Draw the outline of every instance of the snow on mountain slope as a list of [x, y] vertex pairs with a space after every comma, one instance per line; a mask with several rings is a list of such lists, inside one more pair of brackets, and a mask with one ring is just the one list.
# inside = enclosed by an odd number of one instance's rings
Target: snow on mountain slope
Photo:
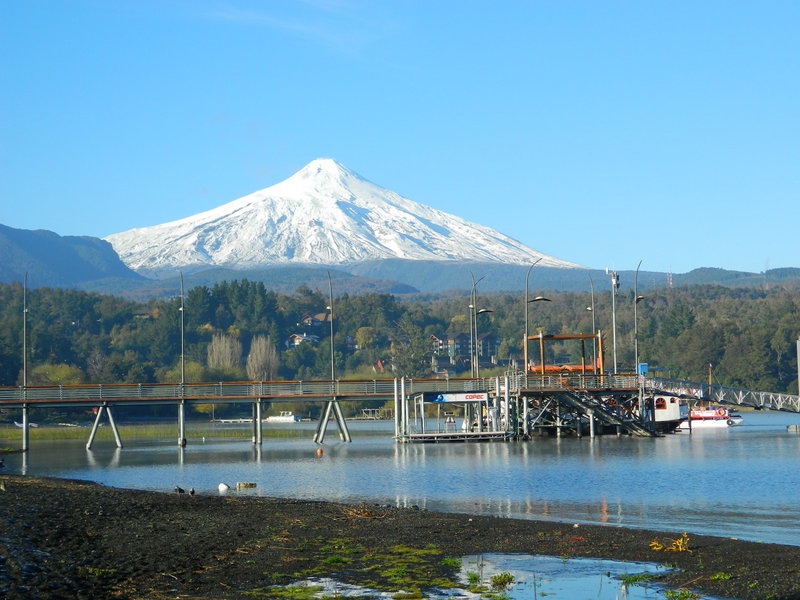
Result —
[[540, 258], [540, 266], [572, 268], [579, 266], [542, 254], [494, 230], [412, 201], [369, 182], [332, 159], [316, 159], [286, 180], [206, 212], [169, 223], [117, 233], [107, 237], [125, 264], [141, 274], [157, 275], [179, 269], [212, 266], [247, 269], [277, 264], [309, 264], [343, 265], [384, 258], [398, 258], [414, 260], [445, 260], [528, 264]]

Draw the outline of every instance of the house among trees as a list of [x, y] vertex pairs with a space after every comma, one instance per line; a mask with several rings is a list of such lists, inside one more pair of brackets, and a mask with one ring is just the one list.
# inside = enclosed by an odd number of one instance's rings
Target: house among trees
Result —
[[286, 348], [290, 348], [298, 346], [301, 344], [306, 343], [317, 344], [321, 338], [315, 335], [292, 333], [288, 338], [285, 343]]
[[326, 312], [313, 315], [306, 315], [301, 318], [300, 325], [308, 327], [319, 327], [330, 322], [330, 313]]
[[[472, 337], [467, 334], [461, 333], [451, 337], [430, 336], [432, 356], [441, 368], [448, 362], [452, 366], [458, 366], [469, 365], [472, 349]], [[501, 342], [500, 338], [493, 334], [480, 334], [476, 345], [479, 364], [496, 365]]]

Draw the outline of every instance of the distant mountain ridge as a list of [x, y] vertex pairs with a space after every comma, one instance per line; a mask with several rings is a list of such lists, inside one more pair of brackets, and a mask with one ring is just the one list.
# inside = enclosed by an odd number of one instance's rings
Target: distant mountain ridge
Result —
[[[502, 264], [477, 262], [386, 259], [359, 263], [345, 267], [318, 265], [278, 265], [261, 269], [237, 270], [215, 267], [185, 273], [186, 286], [211, 285], [224, 280], [246, 279], [263, 282], [268, 289], [289, 293], [303, 284], [327, 293], [328, 272], [334, 281], [334, 293], [439, 294], [445, 292], [469, 289], [472, 275], [485, 278], [480, 282], [479, 292], [518, 292], [523, 289], [529, 265]], [[144, 300], [153, 297], [175, 296], [179, 288], [178, 269], [161, 280], [147, 279], [128, 269], [107, 242], [93, 237], [60, 236], [50, 231], [14, 229], [0, 224], [0, 282], [21, 282], [27, 271], [31, 287], [45, 286], [80, 289]], [[760, 274], [712, 268], [699, 268], [684, 274], [641, 271], [638, 282], [640, 291], [674, 286], [707, 285], [748, 288], [767, 286], [782, 286], [793, 289], [800, 289], [800, 268], [776, 268]], [[602, 270], [544, 267], [539, 263], [529, 276], [530, 290], [575, 291], [588, 292], [593, 285], [597, 294], [609, 293], [609, 278]], [[634, 270], [618, 271], [623, 291], [632, 289], [635, 278]]]
[[178, 269], [193, 270], [215, 266], [244, 270], [277, 265], [308, 264], [341, 266], [382, 259], [464, 261], [509, 264], [530, 264], [538, 259], [543, 267], [581, 268], [576, 264], [540, 253], [492, 229], [412, 201], [368, 181], [332, 159], [316, 159], [284, 181], [211, 210], [173, 222], [121, 232], [107, 237], [127, 266], [142, 274], [159, 277], [171, 275]]
[[80, 288], [87, 284], [105, 282], [110, 285], [135, 284], [146, 280], [128, 268], [120, 259], [109, 243], [99, 238], [86, 236], [61, 236], [48, 230], [26, 230], [0, 225], [0, 282], [22, 281], [27, 273], [32, 286]]

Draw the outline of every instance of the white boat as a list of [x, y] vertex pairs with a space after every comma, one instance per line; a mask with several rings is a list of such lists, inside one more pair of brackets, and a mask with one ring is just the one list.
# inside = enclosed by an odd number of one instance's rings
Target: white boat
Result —
[[688, 430], [691, 425], [691, 429], [698, 428], [722, 428], [740, 425], [743, 419], [736, 410], [718, 406], [716, 407], [699, 407], [693, 408], [690, 412], [690, 424], [688, 420], [680, 424], [680, 430]]
[[288, 411], [281, 411], [279, 415], [275, 415], [269, 416], [266, 419], [267, 422], [292, 423], [299, 422], [301, 421], [301, 417], [292, 413], [294, 412]]

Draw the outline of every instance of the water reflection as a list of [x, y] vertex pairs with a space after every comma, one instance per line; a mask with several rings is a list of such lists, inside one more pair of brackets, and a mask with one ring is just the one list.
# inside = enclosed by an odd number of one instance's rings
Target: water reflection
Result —
[[251, 444], [248, 439], [191, 438], [186, 448], [179, 448], [173, 440], [127, 440], [123, 451], [116, 448], [113, 441], [99, 440], [88, 453], [82, 441], [57, 442], [33, 441], [30, 453], [6, 455], [6, 472], [94, 480], [111, 486], [170, 491], [176, 486], [216, 494], [219, 483], [256, 482], [257, 488], [236, 493], [353, 502], [363, 501], [479, 514], [683, 531], [793, 544], [800, 544], [800, 478], [796, 477], [800, 435], [786, 431], [785, 418], [800, 416], [777, 413], [747, 414], [751, 426], [641, 440], [627, 437], [569, 438], [539, 438], [523, 443], [396, 444], [391, 437], [392, 423], [352, 423], [353, 443], [345, 444], [332, 437], [319, 457], [311, 440], [313, 425], [303, 430], [304, 437], [265, 438], [263, 446]]
[[[489, 596], [511, 600], [528, 600], [553, 596], [557, 598], [583, 598], [597, 600], [646, 600], [662, 592], [662, 588], [649, 582], [647, 577], [663, 571], [662, 567], [652, 564], [593, 559], [561, 558], [562, 557], [506, 554], [486, 554], [463, 558], [459, 578], [463, 588], [437, 588], [426, 590], [425, 598], [431, 600], [478, 600]], [[395, 593], [340, 582], [330, 578], [312, 578], [292, 584], [287, 587], [314, 588], [314, 598], [379, 598], [388, 600], [395, 597]], [[493, 577], [510, 575], [510, 582], [505, 590], [492, 587]], [[697, 600], [721, 600], [715, 597], [696, 595]]]
[[[645, 581], [635, 585], [625, 585], [621, 578], [626, 576], [656, 574], [664, 568], [650, 563], [638, 563], [604, 560], [509, 554], [486, 554], [462, 559], [461, 581], [466, 585], [471, 581], [479, 580], [485, 585], [490, 584], [492, 577], [506, 572], [513, 577], [513, 582], [505, 594], [512, 600], [528, 600], [547, 597], [566, 598], [581, 598], [601, 600], [616, 600], [623, 598], [630, 600], [641, 600], [654, 597], [658, 589]], [[698, 599], [715, 600], [713, 596], [697, 596]]]

